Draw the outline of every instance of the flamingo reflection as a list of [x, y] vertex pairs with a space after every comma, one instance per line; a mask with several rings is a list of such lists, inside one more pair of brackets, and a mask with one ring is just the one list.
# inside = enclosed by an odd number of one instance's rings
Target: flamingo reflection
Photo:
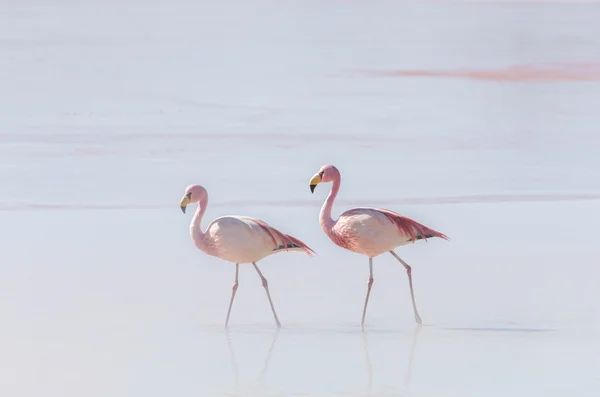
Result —
[[[408, 359], [408, 363], [404, 383], [404, 387], [408, 389], [411, 381], [414, 357], [418, 338], [417, 337], [421, 330], [422, 326], [417, 324], [414, 329], [412, 334], [411, 341], [411, 347]], [[372, 395], [373, 376], [373, 365], [372, 361], [370, 357], [369, 348], [368, 338], [367, 333], [363, 333], [362, 336], [366, 362], [367, 370], [368, 382], [367, 395], [370, 396]]]
[[[272, 340], [261, 369], [256, 381], [256, 386], [250, 390], [247, 388], [240, 389], [239, 372], [239, 368], [232, 339], [229, 331], [226, 331], [228, 346], [230, 353], [231, 361], [233, 372], [234, 384], [231, 392], [226, 395], [231, 396], [248, 396], [250, 391], [252, 395], [266, 395], [270, 393], [266, 389], [265, 380], [268, 372], [273, 351], [279, 337], [281, 331], [277, 330], [272, 335]], [[393, 395], [403, 395], [410, 387], [413, 369], [413, 365], [418, 339], [422, 326], [416, 325], [412, 332], [410, 339], [411, 345], [407, 360], [408, 360], [403, 385], [397, 385], [397, 388], [404, 389], [395, 391]], [[367, 393], [362, 395], [373, 396], [373, 392], [374, 366], [376, 369], [378, 362], [373, 363], [370, 350], [368, 332], [360, 332], [363, 345], [367, 376]], [[305, 380], [310, 383], [310, 379]], [[391, 396], [388, 392], [387, 396]]]
[[[239, 395], [239, 368], [232, 343], [231, 333], [227, 330], [226, 331], [227, 340], [230, 353], [231, 360], [234, 376], [233, 396]], [[261, 371], [257, 379], [259, 389], [264, 389], [264, 380], [269, 367], [269, 365], [274, 347], [278, 338], [280, 332], [278, 328], [277, 330], [273, 332], [273, 337], [266, 357]]]

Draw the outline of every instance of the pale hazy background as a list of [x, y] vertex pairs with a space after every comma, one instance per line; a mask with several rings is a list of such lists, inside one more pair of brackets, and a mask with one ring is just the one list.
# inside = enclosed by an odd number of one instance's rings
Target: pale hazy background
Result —
[[[0, 0], [0, 395], [8, 397], [317, 396], [597, 396], [600, 392], [600, 276], [597, 239], [600, 222], [600, 4], [571, 2], [281, 1], [54, 1]], [[416, 335], [404, 269], [388, 254], [375, 259], [375, 281], [364, 335], [359, 328], [368, 272], [367, 259], [334, 246], [318, 227], [318, 210], [330, 186], [322, 185], [311, 196], [307, 182], [322, 164], [333, 163], [343, 172], [342, 189], [333, 216], [354, 205], [384, 206], [450, 235], [452, 241], [421, 242], [396, 251], [413, 267], [416, 297], [425, 326]], [[177, 205], [186, 185], [199, 182], [209, 190], [210, 201], [204, 224], [219, 215], [240, 214], [258, 217], [308, 243], [319, 255], [312, 259], [297, 253], [275, 255], [260, 262], [284, 328], [277, 334], [260, 281], [251, 267], [243, 266], [229, 333], [222, 329], [234, 275], [234, 266], [203, 254], [192, 245], [189, 235], [190, 213], [183, 215]]]

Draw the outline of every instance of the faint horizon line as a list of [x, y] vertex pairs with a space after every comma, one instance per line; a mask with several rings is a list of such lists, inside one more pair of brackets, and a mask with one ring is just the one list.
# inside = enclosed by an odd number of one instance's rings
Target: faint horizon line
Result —
[[[423, 197], [401, 198], [382, 200], [373, 199], [367, 200], [338, 200], [336, 204], [347, 206], [363, 206], [367, 207], [391, 205], [438, 205], [480, 203], [504, 203], [537, 202], [578, 201], [585, 201], [600, 200], [600, 194], [495, 194], [491, 195], [471, 195], [436, 197]], [[60, 204], [23, 203], [14, 203], [10, 204], [0, 204], [0, 212], [13, 212], [30, 210], [39, 211], [69, 211], [92, 210], [142, 210], [176, 208], [176, 205], [158, 204], [141, 205], [136, 204]], [[247, 206], [254, 207], [319, 207], [323, 204], [321, 200], [233, 200], [210, 204], [211, 207]]]

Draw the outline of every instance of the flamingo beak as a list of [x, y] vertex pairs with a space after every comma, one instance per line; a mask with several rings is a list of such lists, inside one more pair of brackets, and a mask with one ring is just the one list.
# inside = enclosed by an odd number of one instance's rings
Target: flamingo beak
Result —
[[314, 193], [314, 191], [316, 187], [321, 181], [321, 176], [318, 174], [311, 178], [310, 182], [309, 182], [311, 193]]
[[187, 205], [190, 203], [190, 199], [189, 195], [187, 195], [183, 197], [180, 203], [180, 207], [183, 213], [185, 214]]

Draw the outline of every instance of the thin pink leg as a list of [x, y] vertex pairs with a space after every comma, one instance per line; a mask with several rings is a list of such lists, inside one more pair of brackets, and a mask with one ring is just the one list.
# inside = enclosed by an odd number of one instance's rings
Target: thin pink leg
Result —
[[390, 252], [396, 259], [402, 263], [406, 270], [408, 276], [409, 282], [410, 291], [412, 302], [415, 320], [417, 324], [421, 325], [422, 323], [421, 318], [418, 312], [416, 305], [413, 288], [412, 279], [412, 274], [411, 276], [412, 271], [411, 267], [398, 256], [394, 251], [390, 251]]
[[232, 288], [232, 293], [228, 310], [226, 319], [225, 326], [227, 329], [233, 303], [236, 293], [238, 286], [239, 265], [240, 264], [236, 264], [235, 280], [233, 285]]
[[373, 262], [372, 258], [369, 258], [369, 268], [370, 274], [368, 282], [368, 286], [362, 317], [361, 326], [364, 331], [364, 325], [366, 314], [367, 307], [373, 282], [374, 281], [373, 276]]
[[263, 275], [259, 269], [255, 262], [252, 263], [262, 281], [262, 284], [265, 289], [269, 302], [271, 308], [278, 328], [281, 328], [281, 325], [275, 310], [270, 293], [268, 288], [268, 284], [267, 280]]

